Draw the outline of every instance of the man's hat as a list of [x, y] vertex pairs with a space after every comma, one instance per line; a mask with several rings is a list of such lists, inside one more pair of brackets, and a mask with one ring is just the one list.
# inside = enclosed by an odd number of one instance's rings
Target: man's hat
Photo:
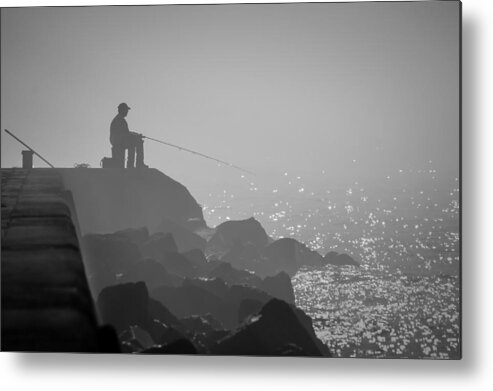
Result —
[[126, 108], [126, 109], [130, 110], [130, 107], [125, 103], [121, 103], [120, 105], [119, 103], [118, 109]]

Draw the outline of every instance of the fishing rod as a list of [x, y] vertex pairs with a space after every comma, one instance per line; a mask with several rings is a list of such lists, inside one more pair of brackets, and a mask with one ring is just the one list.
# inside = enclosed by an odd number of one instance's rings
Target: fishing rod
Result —
[[204, 154], [196, 151], [192, 150], [173, 144], [146, 136], [142, 135], [142, 138], [157, 142], [171, 147], [197, 155], [217, 162], [247, 173], [252, 175], [256, 174], [252, 172], [240, 167], [233, 164]]
[[38, 153], [33, 149], [17, 137], [9, 131], [6, 129], [4, 129], [4, 131], [16, 140], [27, 148], [52, 168], [56, 168]]

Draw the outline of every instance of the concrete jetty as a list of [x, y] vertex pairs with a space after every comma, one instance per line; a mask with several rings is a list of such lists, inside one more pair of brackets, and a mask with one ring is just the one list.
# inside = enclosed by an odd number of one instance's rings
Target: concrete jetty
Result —
[[65, 189], [61, 174], [55, 169], [15, 169], [1, 169], [1, 323], [2, 327], [1, 344], [2, 351], [28, 351], [95, 352], [108, 350], [102, 347], [101, 335], [82, 260], [77, 233], [75, 209], [71, 200], [71, 193]]
[[205, 226], [201, 207], [184, 186], [155, 169], [138, 170], [74, 168], [41, 168], [27, 169], [11, 168], [1, 170], [1, 331], [1, 349], [5, 351], [112, 352], [119, 350], [117, 338], [113, 329], [100, 325], [88, 283], [89, 279], [84, 268], [84, 254], [80, 246], [82, 235], [95, 232], [105, 233], [132, 227], [157, 227], [165, 218], [191, 228]]

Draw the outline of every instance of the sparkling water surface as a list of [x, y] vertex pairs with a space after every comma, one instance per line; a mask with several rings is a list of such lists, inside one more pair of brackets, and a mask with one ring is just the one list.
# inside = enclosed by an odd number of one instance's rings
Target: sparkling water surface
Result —
[[323, 255], [330, 251], [347, 253], [362, 264], [360, 268], [327, 266], [321, 269], [303, 268], [292, 279], [297, 305], [311, 316], [318, 336], [329, 345], [335, 357], [459, 358], [460, 350], [459, 178], [442, 178], [431, 165], [425, 169], [415, 170], [396, 169], [378, 180], [335, 184], [323, 169], [317, 176], [306, 177], [286, 172], [274, 180], [251, 179], [243, 175], [220, 191], [211, 189], [203, 198], [204, 215], [210, 226], [214, 226], [230, 219], [242, 219], [254, 216], [273, 238], [292, 237], [306, 244]]

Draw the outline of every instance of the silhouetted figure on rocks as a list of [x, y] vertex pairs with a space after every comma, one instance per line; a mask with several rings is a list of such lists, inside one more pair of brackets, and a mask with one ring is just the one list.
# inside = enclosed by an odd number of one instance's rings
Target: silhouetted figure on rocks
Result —
[[125, 118], [131, 108], [125, 103], [121, 103], [118, 107], [118, 113], [112, 121], [110, 128], [110, 141], [112, 145], [113, 157], [122, 162], [123, 165], [125, 154], [125, 150], [128, 150], [127, 164], [127, 168], [134, 168], [134, 163], [136, 168], [144, 168], [148, 167], [144, 163], [143, 139], [142, 135], [134, 132], [130, 132], [127, 122]]

